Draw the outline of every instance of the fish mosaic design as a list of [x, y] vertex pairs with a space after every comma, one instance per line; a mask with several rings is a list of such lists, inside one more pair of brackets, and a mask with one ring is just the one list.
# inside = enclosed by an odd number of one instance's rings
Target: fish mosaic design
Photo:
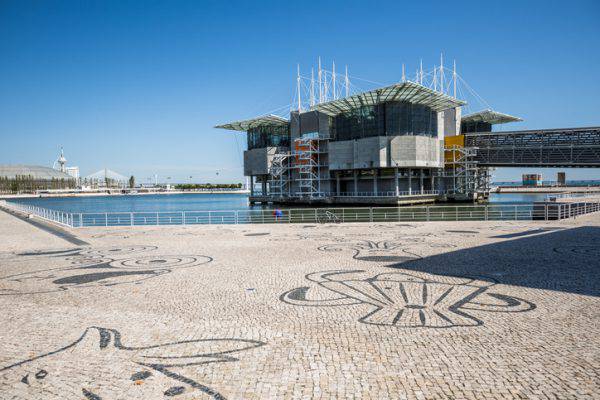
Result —
[[212, 257], [200, 255], [148, 255], [139, 257], [119, 258], [137, 253], [147, 253], [158, 249], [153, 246], [133, 246], [124, 248], [80, 249], [28, 253], [22, 255], [40, 258], [44, 256], [53, 259], [60, 257], [70, 265], [10, 275], [0, 277], [0, 295], [18, 295], [38, 293], [45, 293], [90, 287], [102, 286], [107, 287], [129, 283], [139, 284], [143, 281], [169, 273], [177, 269], [189, 268], [203, 265], [212, 261]]
[[337, 243], [325, 245], [318, 248], [318, 250], [325, 251], [334, 251], [336, 252], [348, 250], [353, 252], [353, 258], [360, 261], [389, 262], [398, 263], [415, 260], [421, 258], [418, 254], [412, 252], [406, 249], [406, 245], [404, 243], [392, 241], [382, 241], [363, 240], [359, 241], [346, 243]]
[[306, 276], [310, 286], [296, 288], [281, 295], [279, 300], [292, 305], [322, 307], [341, 306], [346, 307], [359, 306], [368, 311], [357, 320], [362, 323], [381, 326], [415, 328], [436, 328], [473, 327], [483, 325], [483, 320], [479, 318], [480, 312], [525, 312], [535, 309], [535, 305], [523, 299], [489, 291], [496, 283], [487, 279], [470, 278], [435, 275], [417, 272], [413, 273], [398, 272], [384, 273], [372, 276], [362, 270], [345, 271], [337, 270], [312, 273]]
[[74, 398], [97, 400], [120, 398], [135, 399], [154, 399], [163, 398], [186, 399], [226, 399], [219, 391], [182, 372], [182, 368], [187, 371], [205, 368], [210, 364], [234, 362], [238, 361], [237, 354], [264, 346], [264, 341], [232, 338], [219, 338], [188, 340], [144, 346], [127, 346], [123, 342], [121, 333], [117, 330], [93, 326], [87, 328], [78, 339], [52, 351], [0, 368], [0, 392], [10, 387], [12, 399], [52, 398], [59, 399]]

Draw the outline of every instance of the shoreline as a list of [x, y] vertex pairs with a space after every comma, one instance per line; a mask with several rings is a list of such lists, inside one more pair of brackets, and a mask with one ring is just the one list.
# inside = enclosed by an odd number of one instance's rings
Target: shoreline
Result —
[[600, 187], [582, 187], [572, 186], [550, 187], [516, 187], [500, 186], [492, 189], [491, 193], [525, 193], [542, 194], [549, 193], [547, 194], [560, 193], [600, 193]]
[[57, 198], [80, 197], [124, 196], [153, 195], [189, 194], [248, 194], [251, 192], [244, 190], [172, 190], [168, 191], [159, 191], [127, 193], [103, 191], [101, 192], [72, 192], [50, 193], [42, 193], [34, 194], [30, 193], [24, 194], [0, 194], [0, 199], [38, 198]]

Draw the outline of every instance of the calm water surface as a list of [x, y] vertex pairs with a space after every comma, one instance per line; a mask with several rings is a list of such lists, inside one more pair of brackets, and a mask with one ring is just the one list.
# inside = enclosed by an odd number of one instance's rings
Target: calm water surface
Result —
[[[204, 194], [190, 193], [186, 194], [129, 195], [49, 198], [41, 198], [19, 199], [18, 202], [60, 211], [76, 213], [122, 212], [152, 212], [220, 210], [245, 210], [250, 209], [247, 194]], [[547, 194], [500, 194], [492, 193], [490, 199], [490, 203], [525, 204], [545, 200]], [[261, 206], [254, 206], [253, 209], [261, 209]]]

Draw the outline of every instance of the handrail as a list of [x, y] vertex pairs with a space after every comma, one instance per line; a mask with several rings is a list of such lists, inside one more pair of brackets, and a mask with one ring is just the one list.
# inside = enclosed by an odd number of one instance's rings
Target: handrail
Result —
[[296, 223], [341, 222], [385, 222], [432, 221], [517, 220], [558, 220], [600, 211], [600, 198], [599, 201], [585, 201], [568, 203], [544, 202], [529, 204], [441, 205], [431, 205], [400, 207], [373, 207], [313, 208], [242, 210], [214, 210], [150, 212], [126, 212], [73, 213], [48, 209], [12, 201], [5, 201], [1, 204], [7, 208], [34, 215], [42, 219], [70, 227], [173, 225], [214, 224]]

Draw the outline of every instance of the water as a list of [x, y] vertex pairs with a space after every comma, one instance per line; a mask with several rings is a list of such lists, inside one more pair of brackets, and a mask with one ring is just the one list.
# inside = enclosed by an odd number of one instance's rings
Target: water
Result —
[[[241, 210], [258, 209], [265, 208], [260, 206], [249, 207], [247, 194], [209, 194], [188, 193], [184, 194], [123, 195], [99, 196], [64, 197], [29, 198], [14, 200], [20, 203], [63, 212], [76, 213], [135, 212], [163, 212]], [[542, 201], [546, 200], [546, 194], [505, 194], [491, 193], [490, 198], [490, 203], [503, 204], [530, 204], [535, 201]]]
[[489, 203], [500, 204], [528, 204], [539, 201], [546, 201], [547, 193], [490, 193]]
[[167, 194], [133, 195], [93, 196], [69, 197], [53, 197], [18, 199], [17, 202], [48, 209], [72, 213], [136, 212], [165, 212], [184, 211], [245, 210], [249, 209], [247, 194], [209, 194], [187, 193], [185, 194]]

